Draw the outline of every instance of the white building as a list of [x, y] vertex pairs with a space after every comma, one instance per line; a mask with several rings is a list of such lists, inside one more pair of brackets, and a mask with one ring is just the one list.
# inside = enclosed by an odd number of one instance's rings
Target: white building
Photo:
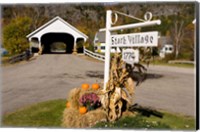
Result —
[[61, 18], [57, 16], [31, 33], [26, 36], [28, 39], [30, 43], [30, 48], [32, 52], [36, 51], [36, 52], [40, 49], [42, 49], [42, 52], [45, 53], [51, 52], [51, 50], [50, 48], [52, 44], [56, 42], [64, 44], [66, 44], [66, 53], [76, 53], [77, 51], [77, 47], [76, 49], [77, 42], [83, 40], [84, 42], [87, 40], [88, 36], [87, 36], [77, 29], [65, 21]]
[[166, 53], [167, 54], [170, 54], [174, 52], [174, 46], [170, 44], [165, 44], [161, 49], [159, 55], [161, 58], [165, 58]]
[[[100, 53], [105, 53], [105, 45], [106, 47], [105, 40], [105, 31], [100, 31], [102, 32], [98, 32], [95, 34], [94, 43], [94, 51]], [[116, 49], [118, 53], [119, 51], [120, 53], [120, 49], [118, 48], [116, 48], [118, 49], [112, 47], [111, 49], [111, 53], [112, 53], [116, 52]], [[111, 34], [115, 34], [117, 33], [113, 33]]]
[[163, 36], [158, 39], [159, 47], [159, 55], [161, 58], [165, 58], [166, 53], [167, 54], [170, 54], [174, 52], [174, 49], [173, 42], [170, 37]]

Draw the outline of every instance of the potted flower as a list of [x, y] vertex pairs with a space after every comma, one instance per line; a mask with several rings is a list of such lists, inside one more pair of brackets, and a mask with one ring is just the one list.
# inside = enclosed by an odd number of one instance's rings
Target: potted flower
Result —
[[88, 111], [93, 110], [97, 108], [101, 105], [99, 97], [98, 98], [97, 94], [93, 93], [87, 93], [83, 95], [82, 95], [79, 100], [80, 104], [81, 104], [86, 107], [87, 107], [87, 109]]

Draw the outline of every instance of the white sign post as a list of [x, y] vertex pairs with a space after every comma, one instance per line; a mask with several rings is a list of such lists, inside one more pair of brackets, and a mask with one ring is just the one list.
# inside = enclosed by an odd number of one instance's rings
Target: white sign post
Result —
[[122, 52], [122, 60], [131, 65], [134, 65], [134, 63], [138, 63], [139, 61], [139, 50], [137, 49], [138, 50], [130, 49], [124, 49]]
[[111, 50], [110, 45], [110, 40], [111, 32], [109, 30], [111, 26], [111, 19], [112, 11], [110, 10], [108, 10], [106, 16], [106, 34], [105, 39], [106, 37], [105, 53], [105, 57], [104, 72], [104, 91], [106, 88], [106, 83], [108, 82], [109, 78], [110, 61], [110, 48]]
[[[109, 9], [106, 13], [106, 28], [104, 29], [99, 30], [102, 31], [106, 31], [106, 37], [105, 56], [104, 75], [104, 90], [106, 89], [106, 85], [109, 79], [110, 61], [110, 50], [111, 46], [116, 47], [138, 47], [142, 46], [146, 47], [151, 46], [157, 46], [157, 37], [158, 33], [156, 32], [151, 32], [134, 34], [118, 35], [113, 35], [111, 39], [111, 31], [113, 31], [125, 29], [142, 27], [156, 25], [160, 25], [162, 21], [158, 20], [154, 20], [152, 21], [148, 20], [143, 22], [133, 24], [123, 25], [119, 26], [111, 27], [112, 21], [112, 11], [110, 10]], [[111, 40], [112, 38], [112, 42], [111, 44]], [[115, 16], [117, 16], [116, 13]]]

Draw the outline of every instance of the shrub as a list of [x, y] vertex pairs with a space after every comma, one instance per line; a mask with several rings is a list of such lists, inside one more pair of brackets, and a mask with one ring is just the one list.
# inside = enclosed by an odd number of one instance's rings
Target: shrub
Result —
[[29, 32], [30, 34], [31, 20], [31, 19], [27, 17], [18, 17], [12, 21], [7, 25], [3, 27], [3, 45], [8, 52], [12, 55], [21, 53], [25, 51], [29, 46], [29, 43], [27, 41], [26, 36]]
[[88, 44], [90, 43], [86, 44], [86, 49], [90, 50], [90, 51], [94, 52], [94, 45], [92, 44]]
[[173, 53], [169, 54], [166, 54], [164, 59], [163, 60], [164, 62], [168, 62], [170, 60], [174, 60], [175, 58], [175, 54]]

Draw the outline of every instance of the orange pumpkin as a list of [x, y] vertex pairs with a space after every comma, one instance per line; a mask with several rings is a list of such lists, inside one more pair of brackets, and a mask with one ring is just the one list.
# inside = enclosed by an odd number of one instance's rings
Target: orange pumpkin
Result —
[[89, 84], [85, 84], [87, 83], [83, 84], [81, 85], [83, 86], [81, 86], [83, 90], [85, 90], [89, 89]]
[[87, 108], [83, 106], [81, 107], [79, 107], [79, 113], [81, 114], [85, 114], [87, 112]]
[[70, 106], [70, 102], [67, 102], [66, 105], [67, 108], [71, 107]]
[[92, 89], [96, 90], [100, 88], [99, 84], [95, 83], [93, 84], [92, 85]]

